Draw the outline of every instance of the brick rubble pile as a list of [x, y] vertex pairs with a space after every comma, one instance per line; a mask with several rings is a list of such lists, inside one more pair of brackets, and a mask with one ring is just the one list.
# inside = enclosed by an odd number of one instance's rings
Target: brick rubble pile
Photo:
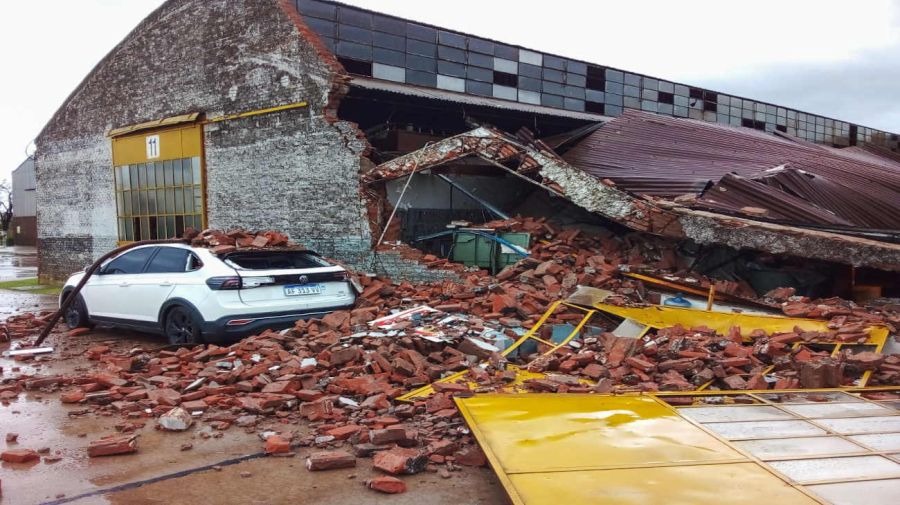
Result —
[[[636, 339], [615, 336], [605, 326], [547, 356], [542, 343], [504, 357], [499, 352], [535, 324], [551, 303], [572, 293], [580, 284], [614, 291], [608, 302], [626, 306], [647, 303], [648, 293], [640, 281], [619, 275], [620, 264], [675, 270], [678, 263], [672, 252], [649, 242], [556, 229], [540, 219], [492, 223], [490, 227], [531, 232], [536, 238], [528, 257], [492, 276], [483, 271], [463, 271], [462, 281], [422, 284], [358, 275], [362, 291], [353, 310], [335, 312], [319, 320], [299, 321], [290, 330], [263, 332], [226, 347], [206, 345], [174, 350], [116, 352], [107, 345], [95, 345], [85, 353], [97, 366], [72, 375], [19, 375], [0, 384], [0, 400], [11, 401], [23, 390], [59, 391], [60, 401], [79, 406], [70, 415], [121, 415], [120, 433], [93, 442], [88, 451], [93, 457], [137, 451], [133, 430], [154, 418], [160, 429], [183, 431], [202, 421], [220, 432], [234, 428], [260, 433], [266, 454], [290, 455], [300, 448], [310, 448], [306, 466], [311, 471], [356, 466], [359, 458], [371, 458], [373, 467], [390, 476], [432, 471], [446, 475], [463, 465], [484, 466], [484, 457], [454, 405], [453, 396], [506, 389], [516, 378], [506, 365], [514, 364], [546, 375], [520, 384], [519, 389], [546, 392], [690, 391], [697, 388], [741, 390], [837, 387], [850, 384], [871, 370], [870, 385], [900, 385], [900, 356], [844, 350], [833, 356], [813, 343], [825, 340], [856, 344], [868, 338], [863, 329], [876, 322], [893, 328], [900, 320], [894, 308], [867, 309], [840, 299], [810, 300], [785, 289], [768, 294], [769, 301], [781, 304], [786, 315], [829, 320], [827, 333], [795, 331], [771, 334], [755, 329], [746, 342], [737, 327], [722, 335], [707, 328], [664, 327]], [[287, 245], [287, 238], [277, 233], [203, 232], [192, 241], [216, 249]], [[24, 315], [9, 319], [3, 327], [12, 338], [25, 338], [38, 332], [47, 315]], [[575, 309], [559, 309], [537, 335], [550, 342], [552, 325], [578, 322], [583, 314]], [[387, 493], [402, 492], [406, 485], [396, 479], [378, 478], [366, 483], [371, 489]], [[434, 394], [411, 402], [395, 401], [402, 393], [434, 383]], [[456, 383], [435, 382], [453, 372], [468, 372]], [[424, 257], [441, 267], [446, 261]]]

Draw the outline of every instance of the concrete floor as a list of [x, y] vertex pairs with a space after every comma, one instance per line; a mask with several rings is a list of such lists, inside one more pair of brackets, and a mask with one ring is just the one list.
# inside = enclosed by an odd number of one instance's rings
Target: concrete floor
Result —
[[[466, 468], [447, 479], [428, 473], [403, 478], [410, 491], [401, 495], [383, 495], [366, 489], [362, 482], [374, 474], [370, 459], [358, 459], [358, 468], [310, 473], [304, 468], [306, 449], [292, 458], [255, 457], [264, 447], [256, 433], [269, 428], [306, 432], [303, 425], [284, 425], [275, 420], [265, 421], [249, 432], [234, 426], [223, 432], [221, 438], [202, 438], [200, 432], [215, 432], [208, 424], [200, 421], [185, 433], [157, 432], [151, 419], [139, 432], [137, 454], [88, 459], [85, 448], [91, 440], [116, 432], [115, 425], [124, 422], [121, 416], [76, 415], [82, 406], [61, 404], [58, 393], [46, 394], [32, 391], [22, 393], [18, 399], [0, 407], [0, 448], [48, 448], [63, 459], [56, 463], [0, 464], [1, 505], [24, 505], [46, 503], [103, 504], [322, 504], [449, 504], [457, 505], [507, 503], [506, 494], [489, 468]], [[0, 357], [3, 378], [20, 373], [57, 374], [76, 374], [97, 365], [83, 357], [84, 350], [101, 342], [121, 351], [140, 346], [150, 350], [164, 344], [159, 337], [103, 328], [81, 337], [66, 340], [65, 333], [53, 333], [46, 343], [55, 347], [54, 353], [38, 361], [25, 364]], [[55, 307], [55, 297], [0, 290], [0, 318], [21, 312]], [[0, 279], [21, 272], [23, 262], [13, 258], [6, 262], [0, 253]], [[18, 432], [18, 443], [6, 444], [3, 435]], [[182, 443], [194, 444], [190, 451], [180, 451]], [[248, 456], [252, 458], [232, 464], [222, 463]], [[250, 477], [242, 478], [241, 472], [250, 472]], [[9, 346], [0, 342], [0, 352]]]

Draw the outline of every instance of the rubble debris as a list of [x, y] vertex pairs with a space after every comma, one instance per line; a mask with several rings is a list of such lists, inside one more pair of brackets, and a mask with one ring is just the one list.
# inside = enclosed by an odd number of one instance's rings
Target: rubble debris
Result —
[[367, 480], [366, 479], [365, 484], [367, 488], [384, 493], [391, 494], [397, 494], [406, 492], [407, 488], [405, 483], [401, 480], [390, 476], [382, 476]]
[[133, 453], [137, 451], [137, 435], [127, 435], [125, 436], [111, 435], [91, 442], [88, 449], [88, 457], [98, 457]]
[[158, 423], [159, 427], [167, 431], [184, 431], [188, 429], [192, 426], [194, 421], [190, 414], [187, 411], [180, 407], [175, 407], [159, 417]]
[[307, 469], [310, 471], [316, 471], [356, 467], [356, 457], [346, 451], [336, 450], [333, 451], [327, 451], [315, 452], [309, 455], [306, 462]]
[[31, 449], [10, 449], [0, 453], [0, 460], [11, 463], [26, 463], [32, 461], [37, 461], [41, 459], [39, 453]]
[[286, 235], [273, 230], [269, 230], [253, 232], [242, 229], [238, 229], [226, 231], [213, 229], [207, 229], [200, 232], [190, 228], [185, 231], [184, 238], [189, 241], [192, 246], [209, 248], [213, 253], [219, 255], [245, 249], [278, 248], [303, 248], [290, 241]]
[[[268, 455], [291, 455], [298, 446], [312, 451], [306, 462], [309, 471], [356, 467], [358, 458], [370, 458], [373, 467], [390, 476], [433, 470], [446, 475], [462, 466], [485, 466], [486, 458], [469, 433], [453, 398], [491, 391], [525, 391], [603, 393], [740, 389], [763, 390], [847, 386], [867, 375], [870, 385], [900, 385], [900, 356], [858, 351], [869, 324], [900, 325], [897, 305], [861, 306], [836, 298], [812, 300], [787, 290], [769, 292], [765, 303], [786, 313], [827, 320], [828, 331], [714, 331], [704, 326], [658, 328], [628, 337], [614, 335], [617, 322], [601, 316], [588, 324], [577, 339], [545, 355], [558, 340], [556, 333], [568, 334], [584, 312], [562, 305], [547, 318], [535, 336], [544, 342], [527, 342], [505, 357], [501, 353], [537, 323], [548, 308], [583, 285], [611, 291], [605, 303], [622, 306], [647, 306], [652, 294], [641, 280], [624, 275], [628, 271], [667, 270], [719, 291], [745, 295], [742, 287], [697, 275], [673, 258], [668, 244], [657, 240], [558, 228], [545, 219], [517, 218], [481, 224], [488, 230], [528, 232], [534, 239], [530, 255], [493, 276], [484, 271], [461, 268], [459, 280], [420, 283], [354, 274], [361, 288], [355, 308], [334, 312], [320, 319], [301, 320], [285, 331], [264, 331], [228, 346], [210, 345], [158, 350], [120, 349], [112, 342], [96, 343], [85, 352], [89, 366], [65, 375], [20, 373], [0, 383], [0, 398], [14, 398], [23, 390], [59, 392], [60, 401], [78, 405], [69, 415], [117, 415], [125, 419], [119, 435], [91, 443], [91, 456], [135, 452], [134, 429], [145, 420], [158, 419], [158, 425], [184, 427], [199, 420], [212, 429], [198, 432], [200, 439], [213, 437], [232, 426], [257, 433]], [[7, 319], [5, 326], [14, 339], [25, 340], [40, 330], [42, 314]], [[433, 383], [434, 394], [407, 402], [397, 401], [400, 395]], [[849, 343], [838, 353], [821, 347], [821, 341]], [[538, 375], [518, 382], [515, 367]], [[299, 432], [282, 428], [294, 424], [309, 428]], [[459, 378], [449, 382], [434, 382], [451, 375]]]

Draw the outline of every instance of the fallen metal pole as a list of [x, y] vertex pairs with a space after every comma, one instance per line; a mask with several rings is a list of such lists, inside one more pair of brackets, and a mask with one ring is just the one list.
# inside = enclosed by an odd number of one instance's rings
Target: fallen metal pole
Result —
[[32, 346], [36, 347], [40, 346], [58, 322], [61, 317], [67, 311], [89, 279], [104, 262], [110, 258], [131, 249], [139, 246], [148, 245], [178, 243], [188, 243], [183, 239], [166, 239], [164, 240], [146, 240], [134, 242], [128, 244], [117, 248], [105, 254], [95, 261], [91, 266], [86, 269], [85, 274], [73, 290], [69, 294], [60, 306], [60, 307], [47, 324], [38, 338]]
[[477, 196], [473, 193], [452, 180], [443, 174], [436, 174], [438, 178], [439, 178], [471, 199], [482, 206], [497, 217], [506, 220], [510, 218], [508, 215], [495, 206]]

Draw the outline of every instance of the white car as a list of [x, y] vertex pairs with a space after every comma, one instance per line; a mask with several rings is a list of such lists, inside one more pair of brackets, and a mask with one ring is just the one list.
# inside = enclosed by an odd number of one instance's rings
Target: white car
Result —
[[[344, 268], [329, 263], [312, 251], [269, 249], [242, 249], [216, 256], [210, 249], [177, 244], [139, 246], [107, 261], [88, 281], [64, 316], [70, 329], [99, 323], [164, 334], [171, 344], [188, 345], [205, 341], [231, 341], [267, 328], [291, 327], [298, 319], [321, 316], [335, 310], [348, 308], [354, 304], [356, 293]], [[84, 275], [83, 271], [70, 276], [60, 294], [60, 305], [69, 296]]]

